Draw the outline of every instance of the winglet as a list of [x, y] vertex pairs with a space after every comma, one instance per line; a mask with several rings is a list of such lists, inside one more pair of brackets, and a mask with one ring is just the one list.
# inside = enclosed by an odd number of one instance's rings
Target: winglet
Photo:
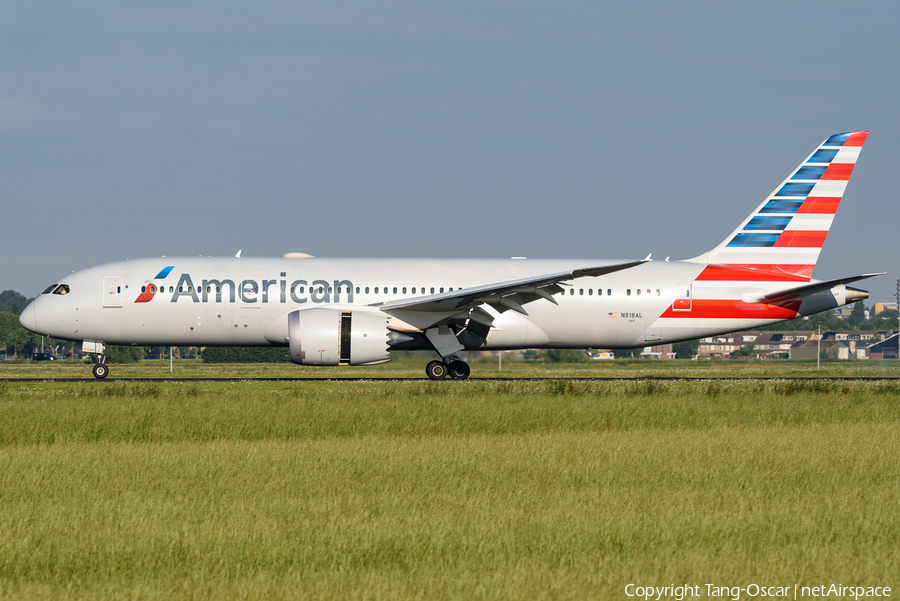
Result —
[[235, 258], [241, 258], [241, 254], [242, 250], [240, 250], [236, 253]]
[[652, 260], [651, 258], [652, 254], [653, 253], [651, 253], [647, 255], [647, 257], [642, 261], [644, 262], [648, 262]]

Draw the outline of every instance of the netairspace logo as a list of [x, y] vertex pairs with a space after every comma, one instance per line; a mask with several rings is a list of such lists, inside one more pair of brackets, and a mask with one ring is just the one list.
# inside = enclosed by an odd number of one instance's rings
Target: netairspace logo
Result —
[[770, 586], [750, 584], [743, 587], [712, 584], [696, 585], [642, 586], [631, 583], [625, 586], [625, 596], [658, 601], [665, 599], [672, 599], [679, 601], [690, 598], [699, 598], [702, 590], [705, 598], [721, 598], [737, 601], [741, 599], [776, 598], [800, 599], [805, 598], [843, 598], [847, 599], [884, 598], [891, 597], [891, 588], [880, 586], [846, 586], [839, 584], [812, 586], [801, 586], [797, 584], [784, 586]]

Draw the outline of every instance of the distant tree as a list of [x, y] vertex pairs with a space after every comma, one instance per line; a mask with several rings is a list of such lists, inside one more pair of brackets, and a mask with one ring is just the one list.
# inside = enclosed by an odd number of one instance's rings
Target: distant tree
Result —
[[691, 340], [675, 343], [673, 345], [673, 350], [676, 354], [676, 358], [682, 359], [685, 358], [691, 358], [696, 355], [699, 348], [700, 340]]
[[284, 347], [208, 347], [202, 352], [203, 363], [265, 363], [290, 362], [289, 348]]
[[851, 329], [857, 329], [862, 322], [866, 320], [865, 313], [865, 307], [863, 302], [856, 302], [847, 321], [847, 323]]
[[144, 351], [143, 347], [131, 346], [105, 346], [104, 356], [106, 357], [106, 362], [119, 364], [140, 362], [143, 359]]
[[621, 358], [634, 358], [637, 352], [638, 357], [639, 355], [639, 349], [615, 349], [614, 352], [614, 358], [618, 359]]
[[755, 345], [750, 344], [734, 351], [732, 354], [733, 357], [745, 357], [754, 356]]
[[531, 361], [540, 359], [540, 353], [536, 350], [532, 349], [528, 349], [523, 352], [523, 358], [527, 361]]
[[547, 360], [554, 363], [580, 363], [588, 361], [589, 357], [589, 353], [585, 350], [581, 349], [549, 349], [546, 354]]
[[29, 357], [35, 346], [40, 344], [40, 337], [24, 329], [19, 322], [16, 314], [9, 312], [0, 312], [0, 347], [6, 347], [6, 354], [11, 354], [16, 357]]
[[33, 299], [29, 299], [18, 292], [11, 290], [7, 290], [0, 293], [0, 311], [12, 313], [19, 316], [23, 310]]

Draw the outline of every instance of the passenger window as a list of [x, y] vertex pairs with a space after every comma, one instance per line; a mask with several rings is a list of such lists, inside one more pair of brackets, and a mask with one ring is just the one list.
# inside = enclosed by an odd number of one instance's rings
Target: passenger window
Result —
[[141, 288], [141, 292], [143, 293], [146, 292], [146, 286], [142, 286]]
[[593, 295], [593, 289], [588, 289], [588, 295]]
[[178, 292], [181, 293], [183, 293], [183, 286], [179, 286], [178, 288]]
[[610, 296], [612, 293], [611, 289], [608, 289], [607, 292], [607, 296]]
[[170, 285], [169, 288], [169, 292], [172, 293], [174, 292], [174, 287]]
[[602, 289], [598, 289], [597, 292], [598, 296], [601, 296], [603, 292]]
[[331, 294], [332, 292], [332, 288], [330, 285], [328, 288], [328, 293]]
[[449, 290], [449, 292], [452, 292], [454, 290], [453, 287], [450, 287]]
[[397, 294], [397, 289], [398, 291], [397, 287], [394, 287], [393, 289], [393, 293], [396, 294]]
[[440, 293], [443, 293], [444, 292], [444, 288], [440, 288]]
[[626, 295], [629, 296], [631, 295], [631, 289], [627, 289], [626, 291]]
[[431, 287], [430, 292], [432, 294], [436, 293], [435, 292], [435, 291], [434, 287]]
[[651, 295], [651, 289], [647, 289], [646, 291], [647, 295]]
[[379, 288], [377, 287], [374, 288], [374, 293], [377, 294], [379, 293]]
[[221, 287], [219, 286], [216, 287], [216, 292], [217, 294], [221, 293]]
[[407, 287], [403, 287], [402, 292], [404, 294], [406, 294], [407, 289], [405, 288]]
[[570, 289], [570, 295], [574, 295], [574, 289]]
[[641, 289], [637, 289], [636, 292], [636, 293], [639, 297], [641, 294]]
[[579, 295], [584, 295], [584, 289], [579, 289]]
[[356, 287], [355, 293], [356, 292], [358, 295], [360, 292], [360, 287]]
[[365, 287], [365, 293], [369, 295], [370, 289], [369, 287]]
[[661, 295], [660, 290], [661, 289], [657, 289], [656, 291], [656, 295], [659, 296]]
[[121, 293], [121, 286], [118, 286], [117, 289], [117, 293]]

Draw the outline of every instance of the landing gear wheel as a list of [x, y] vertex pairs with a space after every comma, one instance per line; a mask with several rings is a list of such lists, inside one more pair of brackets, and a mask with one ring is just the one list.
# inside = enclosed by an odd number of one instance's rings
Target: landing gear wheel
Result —
[[426, 373], [429, 378], [435, 380], [442, 380], [447, 376], [448, 372], [447, 366], [442, 361], [431, 361], [426, 367]]
[[93, 366], [93, 375], [98, 379], [103, 379], [107, 377], [109, 373], [109, 369], [107, 365], [103, 363], [98, 363]]
[[449, 373], [451, 378], [455, 380], [464, 380], [468, 378], [470, 373], [470, 369], [467, 363], [459, 360], [449, 363]]

